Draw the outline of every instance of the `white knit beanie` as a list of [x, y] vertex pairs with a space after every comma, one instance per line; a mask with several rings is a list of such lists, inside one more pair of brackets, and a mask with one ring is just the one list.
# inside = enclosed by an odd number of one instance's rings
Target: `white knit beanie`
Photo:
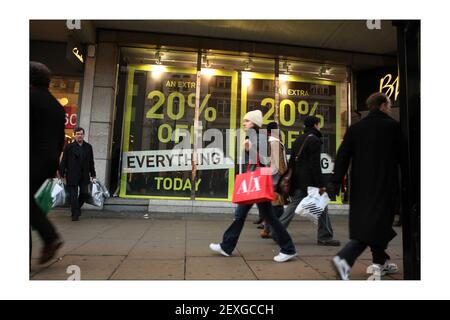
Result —
[[252, 122], [257, 126], [260, 128], [261, 128], [263, 123], [263, 119], [262, 112], [259, 110], [253, 110], [255, 111], [251, 111], [245, 114], [244, 119], [244, 120], [248, 120]]

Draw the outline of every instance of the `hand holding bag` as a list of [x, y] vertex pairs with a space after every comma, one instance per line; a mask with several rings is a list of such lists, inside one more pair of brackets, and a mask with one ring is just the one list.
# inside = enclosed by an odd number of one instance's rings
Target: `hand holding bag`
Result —
[[330, 199], [325, 191], [321, 196], [319, 192], [320, 189], [315, 187], [308, 187], [308, 194], [300, 203], [296, 208], [295, 213], [308, 218], [314, 223], [317, 224], [320, 216], [324, 211], [327, 205], [330, 203]]
[[86, 201], [86, 203], [99, 207], [103, 207], [104, 203], [104, 200], [109, 197], [109, 193], [102, 183], [101, 184], [98, 180], [90, 183], [88, 187], [89, 198]]
[[62, 180], [60, 179], [56, 179], [55, 181], [56, 183], [52, 191], [52, 197], [53, 201], [52, 208], [59, 207], [64, 207], [69, 205], [69, 196], [65, 188], [65, 186]]
[[49, 210], [51, 209], [53, 204], [52, 191], [56, 182], [52, 179], [48, 179], [44, 181], [44, 182], [34, 195], [34, 199], [37, 205], [42, 211], [44, 214], [48, 214]]

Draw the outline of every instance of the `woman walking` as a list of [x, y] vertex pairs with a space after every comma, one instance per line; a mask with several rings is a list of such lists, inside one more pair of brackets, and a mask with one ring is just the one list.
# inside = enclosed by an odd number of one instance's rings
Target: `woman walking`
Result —
[[[263, 122], [261, 110], [256, 110], [247, 113], [244, 117], [244, 129], [247, 135], [245, 142], [245, 157], [244, 170], [249, 170], [253, 171], [259, 166], [265, 166], [258, 160], [262, 157], [258, 155], [265, 155], [264, 149], [266, 146], [267, 139], [260, 131]], [[257, 203], [260, 214], [265, 221], [277, 235], [276, 239], [277, 243], [280, 247], [280, 253], [273, 258], [277, 262], [285, 262], [297, 256], [296, 250], [291, 237], [273, 213], [272, 205], [270, 201]], [[221, 243], [210, 243], [210, 250], [228, 257], [231, 255], [236, 246], [244, 225], [248, 213], [254, 204], [239, 204], [236, 209], [234, 221], [225, 232]]]

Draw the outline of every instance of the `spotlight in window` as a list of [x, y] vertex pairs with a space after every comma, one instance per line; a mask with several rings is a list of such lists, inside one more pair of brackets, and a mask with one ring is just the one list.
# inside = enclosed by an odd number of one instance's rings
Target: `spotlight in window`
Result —
[[284, 74], [280, 74], [279, 76], [279, 80], [283, 82], [288, 81], [289, 77], [288, 75]]
[[242, 82], [245, 87], [249, 87], [251, 83], [250, 76], [251, 75], [247, 72], [242, 72]]
[[247, 58], [249, 59], [245, 61], [245, 65], [244, 70], [249, 71], [252, 69], [253, 65], [253, 60], [251, 58]]
[[167, 69], [163, 66], [159, 65], [155, 65], [152, 67], [151, 74], [152, 78], [159, 78], [163, 72], [164, 73], [166, 70]]
[[326, 66], [321, 66], [318, 73], [319, 77], [321, 77], [325, 75], [330, 75], [331, 68], [325, 67]]
[[215, 71], [213, 69], [207, 68], [202, 68], [201, 70], [201, 74], [205, 76], [209, 77], [213, 75], [214, 75]]
[[155, 62], [157, 65], [161, 65], [162, 63], [162, 55], [163, 55], [160, 51], [156, 51], [155, 56]]
[[58, 100], [59, 102], [62, 106], [66, 106], [69, 102], [69, 100], [65, 97], [62, 98]]

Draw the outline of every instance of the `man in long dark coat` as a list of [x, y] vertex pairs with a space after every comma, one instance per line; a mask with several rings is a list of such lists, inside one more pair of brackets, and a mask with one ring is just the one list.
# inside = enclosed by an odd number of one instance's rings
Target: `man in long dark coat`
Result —
[[[57, 172], [59, 159], [64, 143], [65, 112], [63, 108], [48, 90], [50, 79], [50, 70], [43, 64], [36, 62], [31, 62], [30, 65], [30, 224], [38, 232], [44, 243], [44, 245], [40, 259], [41, 264], [48, 262], [54, 257], [58, 249], [62, 246], [62, 242], [55, 228], [35, 202], [34, 195], [46, 179], [54, 177]], [[30, 254], [31, 256], [32, 245], [31, 234], [30, 237]]]
[[84, 140], [84, 129], [79, 127], [74, 129], [75, 137], [75, 141], [72, 143], [66, 146], [60, 166], [60, 174], [62, 178], [66, 178], [66, 182], [70, 198], [72, 217], [72, 221], [78, 221], [81, 214], [81, 208], [84, 202], [89, 198], [88, 189], [91, 179], [96, 180], [96, 175], [93, 154], [93, 149], [91, 145]]
[[389, 97], [381, 93], [374, 93], [367, 100], [367, 105], [370, 111], [367, 117], [349, 128], [338, 151], [332, 181], [334, 186], [339, 186], [351, 163], [351, 174], [350, 178], [351, 186], [349, 222], [350, 242], [332, 259], [337, 272], [341, 279], [347, 280], [352, 266], [367, 247], [371, 248], [374, 263], [368, 268], [367, 272], [372, 274], [371, 279], [379, 279], [384, 274], [397, 272], [397, 265], [387, 262], [390, 258], [386, 251], [389, 242], [394, 238], [396, 234], [392, 227], [396, 205], [396, 198], [399, 192], [398, 183], [398, 173], [400, 161], [401, 143], [401, 129], [399, 124], [388, 115], [391, 109]]

